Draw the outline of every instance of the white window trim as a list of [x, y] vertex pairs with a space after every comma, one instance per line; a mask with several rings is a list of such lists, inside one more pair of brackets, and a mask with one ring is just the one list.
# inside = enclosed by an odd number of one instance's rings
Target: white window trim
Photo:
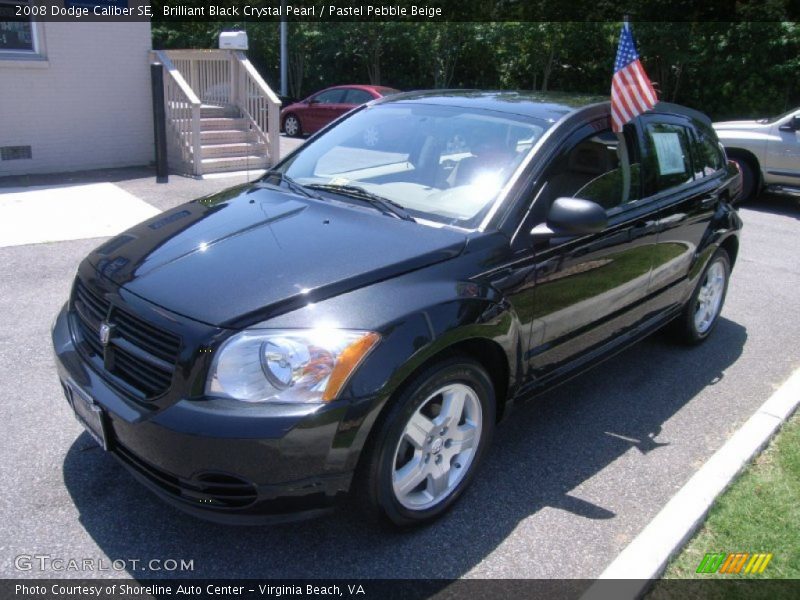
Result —
[[[32, 18], [30, 22], [31, 26], [31, 33], [33, 40], [33, 50], [6, 50], [0, 49], [0, 66], [47, 66], [47, 59], [46, 48], [44, 40], [44, 32], [43, 23]], [[0, 0], [0, 4], [7, 4], [15, 5], [24, 2], [31, 4], [30, 0], [20, 0], [14, 1]]]

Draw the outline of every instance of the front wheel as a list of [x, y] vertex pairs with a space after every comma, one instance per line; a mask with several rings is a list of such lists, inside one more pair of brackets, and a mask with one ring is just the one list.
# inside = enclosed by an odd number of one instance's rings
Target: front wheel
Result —
[[736, 163], [740, 171], [742, 178], [742, 188], [741, 195], [737, 203], [742, 203], [753, 199], [756, 194], [758, 183], [754, 169], [748, 161], [734, 156], [731, 160]]
[[697, 344], [705, 340], [710, 334], [716, 325], [723, 306], [727, 291], [731, 267], [729, 257], [726, 251], [720, 247], [714, 254], [707, 265], [681, 315], [673, 324], [673, 332], [680, 341], [690, 344]]
[[386, 418], [380, 425], [360, 473], [361, 481], [360, 500], [374, 516], [400, 526], [419, 524], [440, 516], [458, 499], [470, 483], [491, 440], [495, 421], [495, 395], [489, 376], [480, 364], [468, 358], [454, 358], [431, 367], [414, 379], [396, 399]]

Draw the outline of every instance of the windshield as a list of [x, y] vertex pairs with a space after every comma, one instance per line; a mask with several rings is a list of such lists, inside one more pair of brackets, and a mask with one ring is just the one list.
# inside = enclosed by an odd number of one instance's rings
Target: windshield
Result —
[[356, 186], [399, 205], [414, 217], [468, 228], [476, 226], [525, 156], [550, 124], [546, 121], [492, 111], [428, 105], [394, 103], [369, 107], [351, 116], [320, 137], [308, 143], [278, 169], [300, 184], [334, 192], [332, 186]]

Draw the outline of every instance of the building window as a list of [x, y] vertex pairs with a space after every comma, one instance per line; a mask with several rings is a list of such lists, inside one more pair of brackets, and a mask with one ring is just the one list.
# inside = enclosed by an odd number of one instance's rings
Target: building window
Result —
[[19, 7], [30, 7], [32, 3], [28, 0], [22, 0], [12, 1], [0, 0], [0, 58], [8, 58], [33, 57], [37, 55], [39, 51], [37, 40], [37, 26], [30, 16], [18, 15]]

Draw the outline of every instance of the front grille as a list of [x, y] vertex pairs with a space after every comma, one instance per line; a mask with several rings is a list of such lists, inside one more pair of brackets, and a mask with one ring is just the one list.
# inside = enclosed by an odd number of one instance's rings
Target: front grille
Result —
[[85, 316], [99, 328], [99, 323], [107, 317], [110, 306], [110, 304], [106, 299], [92, 293], [88, 290], [80, 280], [76, 280], [75, 293], [76, 308], [82, 313], [81, 316]]
[[162, 331], [129, 313], [119, 310], [115, 316], [114, 324], [119, 335], [151, 354], [167, 362], [174, 361], [179, 351], [180, 341], [177, 337]]
[[77, 321], [80, 334], [87, 348], [91, 354], [97, 357], [102, 361], [103, 355], [103, 348], [101, 343], [100, 343], [98, 330], [87, 323], [87, 322], [78, 312], [79, 318]]
[[[111, 304], [107, 299], [92, 290], [80, 280], [76, 278], [73, 302], [81, 348], [98, 366], [123, 383], [139, 397], [149, 399], [164, 393], [170, 386], [181, 343], [180, 338], [173, 334], [165, 331], [122, 308]], [[100, 341], [100, 330], [103, 322], [111, 327], [111, 333], [106, 346]]]
[[205, 473], [190, 481], [176, 477], [145, 461], [120, 444], [114, 446], [114, 452], [128, 465], [153, 484], [171, 496], [192, 504], [196, 504], [209, 508], [244, 508], [254, 503], [257, 499], [257, 490], [253, 484], [241, 478], [227, 474]]
[[172, 372], [152, 365], [145, 361], [118, 349], [115, 351], [112, 372], [129, 384], [143, 391], [147, 397], [153, 397], [167, 390], [171, 382]]

